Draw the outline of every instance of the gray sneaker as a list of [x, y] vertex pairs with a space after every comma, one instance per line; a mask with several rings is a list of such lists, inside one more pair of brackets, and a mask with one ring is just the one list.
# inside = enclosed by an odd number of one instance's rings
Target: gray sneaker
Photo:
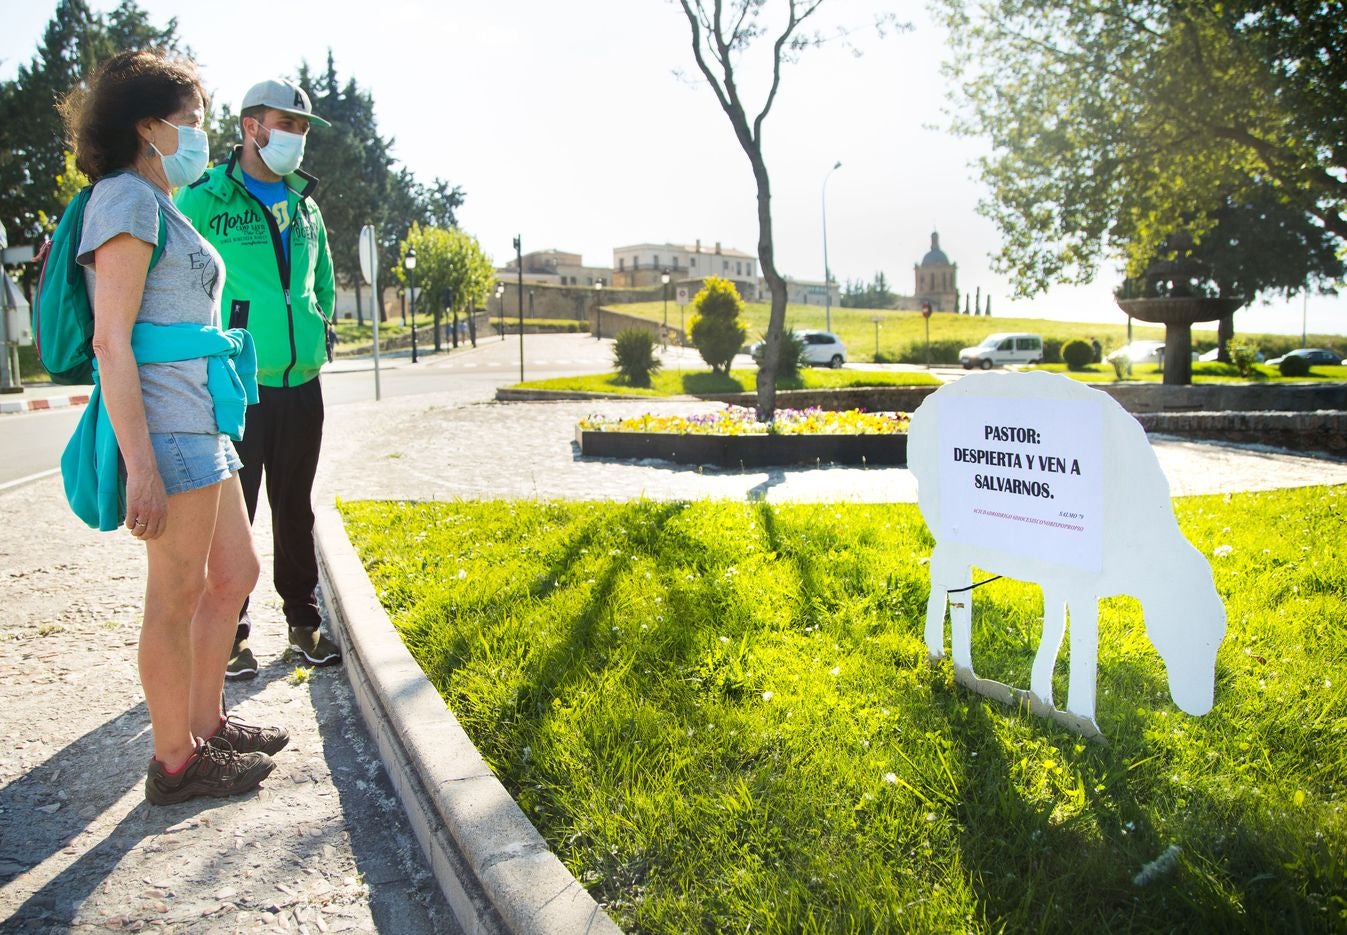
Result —
[[291, 627], [289, 631], [289, 648], [300, 655], [312, 666], [328, 666], [341, 664], [342, 658], [341, 652], [338, 646], [322, 634], [317, 628]]
[[247, 637], [236, 640], [225, 670], [225, 678], [232, 680], [245, 680], [252, 679], [257, 675], [258, 669], [257, 660], [248, 645]]
[[232, 749], [227, 741], [214, 737], [201, 743], [185, 768], [176, 775], [168, 775], [158, 759], [151, 759], [145, 783], [145, 796], [150, 805], [164, 805], [178, 803], [199, 796], [228, 797], [248, 792], [255, 788], [273, 771], [275, 764], [267, 754], [259, 752], [240, 753]]
[[261, 752], [271, 756], [285, 748], [289, 740], [288, 731], [281, 727], [262, 727], [249, 725], [232, 716], [225, 717], [217, 731], [213, 736], [227, 741], [234, 751], [241, 753]]

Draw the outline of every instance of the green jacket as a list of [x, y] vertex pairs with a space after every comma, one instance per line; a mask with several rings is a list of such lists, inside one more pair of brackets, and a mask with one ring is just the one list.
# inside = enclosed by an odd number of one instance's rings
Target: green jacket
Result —
[[327, 330], [334, 306], [335, 282], [324, 221], [311, 197], [318, 180], [301, 171], [284, 178], [290, 192], [290, 260], [287, 264], [276, 221], [244, 187], [239, 157], [242, 148], [237, 146], [227, 163], [212, 167], [197, 181], [179, 190], [175, 202], [190, 222], [221, 254], [225, 270], [223, 301], [227, 327], [245, 327], [253, 336], [257, 354], [259, 384], [272, 387], [297, 386], [314, 379], [327, 358]]

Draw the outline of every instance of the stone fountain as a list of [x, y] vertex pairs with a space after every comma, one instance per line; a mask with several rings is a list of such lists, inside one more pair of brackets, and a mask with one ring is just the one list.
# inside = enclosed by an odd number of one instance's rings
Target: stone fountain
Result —
[[1192, 256], [1193, 240], [1187, 232], [1180, 232], [1167, 239], [1166, 252], [1174, 254], [1175, 259], [1158, 259], [1145, 270], [1142, 282], [1128, 281], [1116, 301], [1120, 308], [1131, 317], [1146, 322], [1166, 325], [1163, 365], [1163, 383], [1167, 385], [1190, 385], [1192, 376], [1191, 357], [1191, 326], [1195, 323], [1223, 319], [1245, 304], [1244, 297], [1215, 297], [1203, 264]]

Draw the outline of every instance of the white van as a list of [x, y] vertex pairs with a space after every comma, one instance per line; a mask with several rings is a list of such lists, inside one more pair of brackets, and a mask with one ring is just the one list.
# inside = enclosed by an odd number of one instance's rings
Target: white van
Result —
[[1011, 364], [1037, 364], [1043, 359], [1043, 342], [1040, 335], [1029, 333], [993, 333], [976, 346], [963, 348], [958, 355], [964, 369], [972, 369], [976, 366], [985, 370], [997, 366]]

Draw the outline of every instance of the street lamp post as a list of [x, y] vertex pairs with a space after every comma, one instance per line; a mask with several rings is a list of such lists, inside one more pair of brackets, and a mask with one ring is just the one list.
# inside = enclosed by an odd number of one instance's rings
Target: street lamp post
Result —
[[879, 332], [881, 321], [880, 317], [877, 316], [872, 318], [875, 328], [875, 361], [878, 362], [879, 352]]
[[595, 336], [596, 340], [601, 340], [601, 325], [602, 315], [601, 302], [602, 290], [604, 286], [602, 279], [598, 279], [594, 284], [595, 294]]
[[671, 278], [669, 272], [664, 271], [661, 276], [661, 280], [663, 292], [663, 325], [661, 333], [662, 345], [667, 350], [668, 315], [667, 313], [668, 297], [668, 288]]
[[825, 175], [822, 187], [822, 225], [825, 278], [824, 282], [825, 290], [825, 330], [831, 332], [831, 279], [828, 259], [826, 209], [826, 190], [828, 181], [832, 173], [842, 166], [841, 162], [837, 161], [833, 167]]
[[524, 328], [522, 248], [522, 240], [520, 235], [516, 235], [513, 239], [513, 245], [516, 251], [518, 311], [519, 327], [520, 383], [524, 382]]
[[504, 293], [504, 286], [503, 282], [498, 282], [495, 294], [498, 304], [498, 326], [502, 342], [506, 341], [505, 334], [503, 297]]
[[416, 256], [414, 248], [409, 247], [404, 260], [404, 265], [409, 275], [409, 292], [411, 311], [412, 363], [417, 363], [418, 358], [416, 322], [416, 296], [414, 274], [416, 263]]

